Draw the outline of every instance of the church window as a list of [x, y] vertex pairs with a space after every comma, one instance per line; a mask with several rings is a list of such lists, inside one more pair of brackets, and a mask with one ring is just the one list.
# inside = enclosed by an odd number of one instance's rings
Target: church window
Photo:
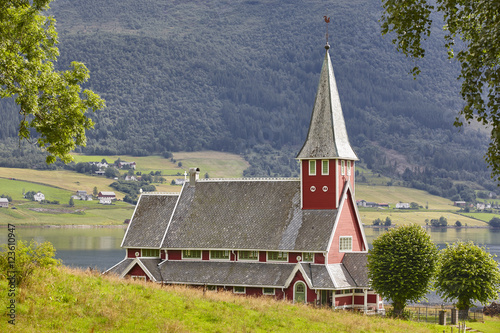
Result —
[[327, 160], [322, 160], [322, 175], [329, 175], [329, 161]]
[[288, 253], [286, 252], [267, 252], [268, 261], [288, 261]]
[[313, 262], [314, 260], [314, 253], [308, 252], [303, 252], [302, 255], [302, 261], [305, 262]]
[[239, 251], [238, 254], [238, 259], [241, 260], [258, 260], [259, 252], [257, 251]]
[[239, 294], [245, 294], [245, 287], [235, 287], [237, 286], [233, 287], [233, 292]]
[[201, 250], [184, 250], [183, 249], [182, 254], [183, 259], [201, 259]]
[[312, 176], [316, 175], [316, 160], [309, 160], [309, 175], [314, 175]]
[[230, 256], [229, 251], [227, 250], [211, 250], [210, 253], [210, 259], [221, 260], [229, 260]]
[[340, 245], [339, 250], [342, 252], [352, 251], [352, 236], [341, 236], [339, 241]]
[[275, 288], [263, 288], [263, 295], [275, 295]]
[[345, 175], [345, 160], [342, 160], [341, 163], [341, 175]]
[[159, 249], [142, 249], [142, 257], [158, 257], [160, 256]]
[[351, 161], [347, 161], [347, 175], [350, 176], [351, 174]]
[[134, 280], [146, 281], [146, 276], [143, 276], [131, 275], [131, 279]]

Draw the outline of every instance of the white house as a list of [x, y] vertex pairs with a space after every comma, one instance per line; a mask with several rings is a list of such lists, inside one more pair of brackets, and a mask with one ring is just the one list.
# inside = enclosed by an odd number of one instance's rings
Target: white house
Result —
[[7, 198], [0, 198], [0, 207], [7, 208], [8, 208], [8, 205], [9, 203]]
[[410, 208], [410, 204], [409, 203], [405, 203], [399, 202], [398, 204], [397, 202], [395, 208], [398, 209], [408, 209]]
[[34, 200], [34, 201], [38, 201], [39, 202], [46, 199], [45, 198], [45, 197], [43, 193], [39, 192], [38, 192], [33, 196]]

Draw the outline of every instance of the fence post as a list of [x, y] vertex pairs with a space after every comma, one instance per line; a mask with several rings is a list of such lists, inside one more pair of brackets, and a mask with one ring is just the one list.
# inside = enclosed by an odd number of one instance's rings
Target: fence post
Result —
[[445, 310], [441, 310], [440, 312], [439, 310], [439, 325], [446, 325], [446, 312]]
[[456, 325], [459, 321], [458, 320], [458, 310], [456, 308], [452, 308], [451, 311], [451, 323], [452, 325]]

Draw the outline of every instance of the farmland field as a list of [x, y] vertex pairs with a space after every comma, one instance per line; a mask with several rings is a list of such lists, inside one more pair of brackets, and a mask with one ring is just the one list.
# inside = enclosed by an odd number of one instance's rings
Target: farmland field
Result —
[[387, 217], [391, 218], [392, 224], [398, 225], [414, 223], [422, 226], [426, 225], [425, 220], [438, 219], [442, 216], [448, 219], [448, 225], [454, 225], [457, 220], [461, 222], [462, 225], [484, 227], [489, 226], [484, 222], [457, 214], [452, 212], [426, 211], [425, 210], [421, 211], [410, 210], [406, 211], [392, 210], [366, 211], [360, 209], [360, 215], [362, 222], [366, 225], [371, 225], [373, 221], [378, 218], [383, 220]]

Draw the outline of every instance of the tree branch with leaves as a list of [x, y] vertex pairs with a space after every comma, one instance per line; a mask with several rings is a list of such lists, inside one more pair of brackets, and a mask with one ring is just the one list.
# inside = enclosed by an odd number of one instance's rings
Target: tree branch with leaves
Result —
[[[456, 117], [454, 125], [458, 127], [462, 126], [464, 121], [468, 123], [475, 120], [491, 129], [490, 135], [491, 139], [485, 158], [492, 171], [492, 178], [500, 181], [500, 1], [484, 0], [382, 0], [384, 11], [381, 18], [383, 35], [395, 33], [395, 37], [392, 41], [396, 46], [398, 51], [413, 59], [425, 58], [425, 50], [421, 43], [430, 36], [432, 24], [431, 14], [435, 13], [441, 15], [445, 23], [443, 28], [446, 32], [444, 39], [444, 46], [448, 53], [448, 57], [457, 59], [461, 67], [461, 71], [458, 78], [461, 82], [461, 96], [464, 101], [465, 105]], [[416, 65], [410, 72], [415, 75], [420, 74], [420, 68]], [[462, 43], [456, 43], [457, 38], [461, 39]]]
[[32, 139], [31, 128], [38, 133], [36, 140], [38, 146], [45, 148], [49, 154], [46, 159], [47, 163], [53, 163], [58, 156], [64, 163], [72, 160], [70, 153], [77, 145], [84, 146], [86, 142], [85, 131], [93, 127], [93, 121], [85, 115], [89, 109], [94, 112], [105, 107], [105, 101], [92, 91], [81, 87], [89, 79], [89, 72], [83, 63], [72, 62], [71, 69], [64, 71], [55, 71], [54, 64], [59, 54], [57, 34], [53, 17], [44, 15], [52, 0], [9, 0], [0, 2], [0, 98], [14, 97], [19, 106], [22, 117], [19, 128], [19, 138], [28, 140]]

